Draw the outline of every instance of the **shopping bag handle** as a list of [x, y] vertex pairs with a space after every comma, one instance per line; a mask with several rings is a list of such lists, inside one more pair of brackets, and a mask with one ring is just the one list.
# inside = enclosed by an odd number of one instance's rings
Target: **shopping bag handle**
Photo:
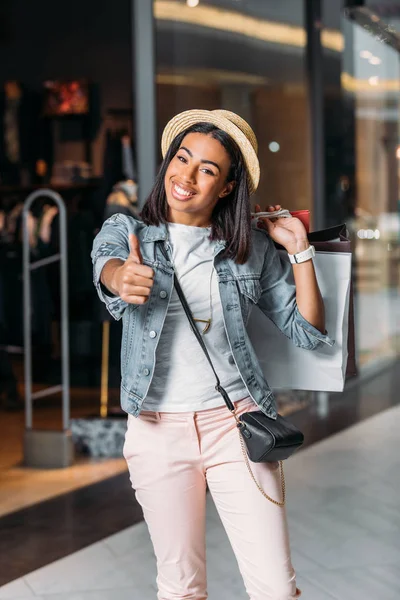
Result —
[[264, 212], [253, 212], [251, 213], [251, 217], [252, 219], [263, 218], [287, 218], [292, 216], [288, 209], [281, 209], [280, 210]]

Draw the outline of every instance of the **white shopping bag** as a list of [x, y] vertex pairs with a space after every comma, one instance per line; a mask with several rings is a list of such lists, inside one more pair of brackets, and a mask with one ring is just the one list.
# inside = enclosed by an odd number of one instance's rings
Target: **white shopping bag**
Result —
[[[335, 340], [335, 345], [331, 347], [323, 343], [315, 350], [308, 350], [296, 347], [264, 314], [257, 306], [253, 307], [247, 326], [248, 333], [268, 383], [272, 389], [291, 389], [321, 391], [342, 391], [344, 386], [348, 353], [347, 348], [351, 267], [351, 253], [317, 252], [313, 262], [325, 307], [326, 328], [329, 336]], [[287, 253], [281, 252], [283, 260], [288, 260]]]

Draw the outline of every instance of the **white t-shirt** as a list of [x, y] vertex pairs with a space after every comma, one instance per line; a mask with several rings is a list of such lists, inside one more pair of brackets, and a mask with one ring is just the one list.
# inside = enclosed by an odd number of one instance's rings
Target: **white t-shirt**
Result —
[[[215, 378], [210, 366], [191, 328], [174, 287], [156, 352], [156, 363], [153, 378], [143, 406], [144, 410], [175, 412], [199, 411], [224, 405], [223, 399], [215, 389]], [[211, 282], [212, 323], [209, 331], [202, 336], [222, 385], [227, 391], [233, 402], [249, 395], [234, 362], [225, 330], [216, 274], [213, 268], [213, 261], [216, 250], [216, 242], [208, 240], [211, 229], [173, 223], [169, 223], [168, 228], [175, 270], [185, 296], [194, 318], [206, 319], [210, 318], [210, 278]], [[205, 328], [205, 323], [196, 323], [200, 332]]]

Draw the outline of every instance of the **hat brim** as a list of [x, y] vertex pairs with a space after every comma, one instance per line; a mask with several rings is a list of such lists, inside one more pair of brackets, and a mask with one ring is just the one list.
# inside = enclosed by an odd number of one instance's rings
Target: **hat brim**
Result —
[[180, 113], [171, 119], [167, 124], [162, 134], [161, 147], [164, 158], [171, 144], [175, 137], [190, 127], [201, 122], [211, 123], [231, 136], [238, 146], [241, 152], [246, 166], [248, 185], [250, 195], [254, 193], [258, 187], [260, 176], [260, 168], [257, 155], [252, 145], [244, 133], [230, 120], [222, 116], [211, 111], [198, 109], [194, 109]]

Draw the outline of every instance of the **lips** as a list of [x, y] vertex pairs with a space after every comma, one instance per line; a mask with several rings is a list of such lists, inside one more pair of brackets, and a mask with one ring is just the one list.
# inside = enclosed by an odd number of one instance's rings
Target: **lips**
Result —
[[195, 194], [196, 193], [186, 187], [181, 185], [177, 183], [173, 183], [172, 186], [172, 194], [175, 199], [182, 201], [186, 201], [192, 198]]

